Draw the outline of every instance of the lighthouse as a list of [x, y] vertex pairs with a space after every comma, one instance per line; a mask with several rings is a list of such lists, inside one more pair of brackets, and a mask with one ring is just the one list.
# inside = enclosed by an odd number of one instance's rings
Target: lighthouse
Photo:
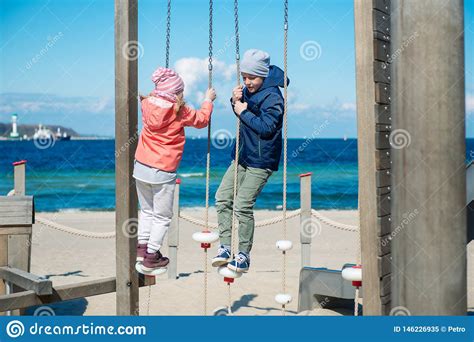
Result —
[[13, 139], [17, 139], [19, 138], [19, 134], [17, 130], [17, 114], [12, 114], [12, 129], [10, 134], [10, 138]]

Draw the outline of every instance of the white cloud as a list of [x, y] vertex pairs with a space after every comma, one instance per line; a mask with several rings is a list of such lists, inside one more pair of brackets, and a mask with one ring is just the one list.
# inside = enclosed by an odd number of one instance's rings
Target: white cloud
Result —
[[[185, 89], [184, 93], [186, 100], [195, 105], [199, 104], [203, 100], [205, 91], [208, 85], [208, 58], [201, 59], [194, 57], [188, 57], [177, 60], [174, 66], [175, 70], [182, 78], [185, 84]], [[217, 103], [222, 106], [227, 106], [232, 89], [235, 85], [232, 78], [235, 74], [235, 64], [227, 64], [217, 59], [213, 59], [213, 86], [216, 90], [218, 96]]]
[[49, 94], [23, 93], [4, 93], [0, 98], [0, 112], [16, 112], [28, 114], [33, 113], [59, 113], [63, 114], [68, 113], [91, 113], [96, 114], [105, 112], [109, 113], [114, 111], [114, 106], [112, 98], [108, 97], [94, 98], [96, 97], [66, 97]]

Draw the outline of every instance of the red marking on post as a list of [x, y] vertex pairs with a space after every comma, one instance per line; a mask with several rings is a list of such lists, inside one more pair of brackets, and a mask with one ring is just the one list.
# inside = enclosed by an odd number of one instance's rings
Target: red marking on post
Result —
[[234, 281], [234, 278], [224, 277], [224, 282], [231, 283], [235, 282]]
[[211, 244], [209, 243], [201, 243], [201, 248], [206, 249], [210, 248], [211, 246]]
[[309, 173], [304, 173], [299, 175], [300, 178], [307, 177], [307, 176], [311, 176], [312, 174], [312, 172], [307, 172]]
[[362, 285], [362, 281], [352, 281], [352, 285], [355, 287], [361, 287]]
[[26, 160], [22, 160], [20, 161], [19, 161], [12, 163], [13, 166], [22, 165], [22, 164], [26, 164], [27, 162]]

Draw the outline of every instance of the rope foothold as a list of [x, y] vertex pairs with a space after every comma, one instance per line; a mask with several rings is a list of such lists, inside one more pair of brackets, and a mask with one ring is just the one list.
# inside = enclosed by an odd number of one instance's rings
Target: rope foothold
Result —
[[224, 281], [228, 283], [230, 283], [234, 282], [234, 279], [242, 276], [242, 273], [239, 273], [229, 269], [227, 266], [222, 266], [218, 268], [218, 274], [224, 277]]
[[197, 232], [192, 235], [193, 240], [194, 240], [201, 243], [201, 248], [206, 249], [210, 248], [211, 247], [211, 243], [216, 242], [219, 238], [218, 234], [214, 232], [208, 231], [204, 231], [200, 232]]
[[357, 265], [352, 267], [347, 267], [343, 269], [341, 274], [344, 280], [351, 281], [353, 286], [358, 288], [362, 286], [362, 267], [361, 265]]
[[279, 240], [276, 242], [276, 246], [279, 250], [284, 251], [290, 250], [292, 247], [292, 242], [288, 240]]
[[292, 300], [292, 296], [289, 294], [280, 293], [275, 296], [275, 301], [280, 304], [283, 305], [289, 304]]

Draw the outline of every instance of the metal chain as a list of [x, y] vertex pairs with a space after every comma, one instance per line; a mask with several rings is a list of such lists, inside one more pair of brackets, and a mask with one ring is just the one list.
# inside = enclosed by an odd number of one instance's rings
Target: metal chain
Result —
[[167, 17], [166, 36], [166, 59], [165, 64], [166, 68], [169, 68], [169, 64], [170, 46], [170, 42], [171, 22], [171, 0], [168, 0], [167, 11]]
[[[288, 135], [287, 112], [288, 108], [287, 103], [287, 68], [288, 70], [287, 61], [288, 37], [288, 0], [284, 0], [284, 107], [283, 120], [284, 136], [283, 169], [283, 235], [283, 239], [286, 240], [287, 238], [287, 222], [286, 218], [287, 210], [287, 139]], [[286, 253], [287, 252], [283, 251], [282, 280], [282, 293], [286, 293]], [[282, 305], [282, 314], [285, 315], [285, 305]]]
[[209, 59], [208, 57], [209, 62], [208, 66], [209, 72], [208, 84], [208, 88], [212, 88], [213, 65], [213, 0], [209, 0]]
[[[236, 224], [235, 205], [237, 197], [238, 176], [239, 156], [240, 132], [240, 119], [237, 119], [236, 130], [235, 152], [234, 169], [233, 207], [232, 214], [232, 221], [231, 244], [232, 254], [235, 255], [236, 247], [235, 238]], [[236, 43], [235, 47], [236, 55], [236, 81], [238, 87], [240, 84], [240, 52], [239, 39], [238, 4], [238, 0], [234, 0], [234, 16], [235, 26], [234, 24], [235, 31]]]
[[[206, 165], [206, 184], [205, 207], [205, 227], [204, 231], [209, 233], [209, 203], [210, 181], [210, 175], [211, 147], [211, 117], [208, 124], [207, 156]], [[213, 0], [209, 0], [209, 50], [208, 81], [208, 88], [212, 88], [212, 80], [213, 76], [212, 71], [212, 67], [213, 59], [212, 61], [213, 51]], [[207, 248], [204, 248], [204, 274], [203, 305], [204, 315], [207, 315], [208, 281], [208, 252]]]

